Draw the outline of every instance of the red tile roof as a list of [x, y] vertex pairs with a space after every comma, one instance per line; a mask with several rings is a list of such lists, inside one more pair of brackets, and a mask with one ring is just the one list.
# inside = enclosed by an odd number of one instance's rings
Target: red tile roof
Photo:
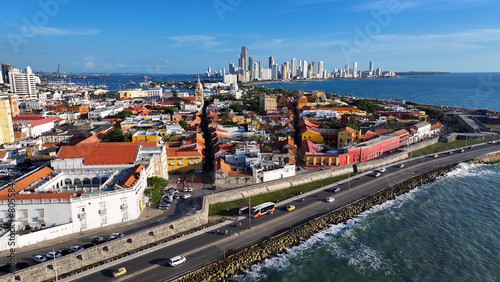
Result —
[[120, 184], [121, 186], [128, 187], [133, 187], [139, 178], [140, 176], [140, 172], [145, 168], [143, 165], [139, 165], [131, 171], [127, 176]]
[[43, 118], [45, 119], [41, 119], [26, 123], [32, 126], [37, 126], [53, 122], [57, 121], [56, 120], [51, 118]]
[[[55, 172], [49, 167], [45, 167], [15, 182], [14, 186], [15, 192], [14, 190], [14, 194], [16, 194], [25, 189], [26, 189], [32, 184], [44, 178], [53, 172]], [[8, 188], [4, 188], [6, 189], [0, 190], [0, 195], [5, 195], [9, 194]]]
[[84, 158], [84, 165], [114, 165], [133, 164], [136, 156], [139, 145], [146, 147], [156, 147], [156, 142], [111, 142], [109, 143], [83, 144], [78, 146], [68, 146], [62, 147], [56, 159], [61, 159]]

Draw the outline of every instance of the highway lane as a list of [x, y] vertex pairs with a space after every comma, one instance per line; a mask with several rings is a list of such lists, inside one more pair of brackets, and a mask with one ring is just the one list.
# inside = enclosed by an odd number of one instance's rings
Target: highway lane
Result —
[[[315, 217], [356, 200], [362, 197], [394, 184], [412, 175], [421, 173], [434, 167], [471, 158], [500, 150], [498, 144], [484, 144], [462, 153], [454, 153], [450, 155], [446, 153], [442, 153], [436, 158], [429, 156], [402, 162], [406, 166], [399, 169], [399, 163], [387, 167], [387, 171], [379, 177], [368, 175], [357, 176], [341, 185], [341, 192], [334, 194], [331, 189], [312, 193], [290, 202], [296, 206], [296, 210], [287, 213], [281, 205], [274, 214], [251, 220], [252, 229], [248, 229], [248, 219], [241, 220], [241, 227], [237, 227], [239, 222], [230, 221], [228, 225], [218, 230], [223, 233], [228, 229], [228, 235], [216, 235], [213, 230], [199, 234], [180, 243], [168, 245], [157, 251], [129, 260], [122, 260], [114, 266], [110, 265], [98, 272], [92, 273], [88, 270], [88, 275], [77, 280], [82, 281], [92, 279], [103, 281], [112, 279], [111, 274], [114, 269], [123, 266], [127, 268], [128, 274], [118, 280], [123, 281], [148, 281], [171, 280], [181, 276], [224, 256], [253, 244], [268, 236], [279, 233], [291, 227], [298, 225]], [[185, 255], [188, 263], [175, 267], [168, 266], [168, 258], [178, 255]], [[336, 200], [331, 203], [326, 203], [325, 198], [333, 195]], [[304, 198], [303, 203], [300, 198]]]

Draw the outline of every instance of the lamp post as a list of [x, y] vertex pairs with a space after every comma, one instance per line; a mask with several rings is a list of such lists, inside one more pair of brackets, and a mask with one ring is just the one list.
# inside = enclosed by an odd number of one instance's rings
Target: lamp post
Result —
[[249, 225], [249, 229], [251, 229], [251, 207], [250, 194], [248, 198], [249, 200], [249, 206], [248, 213]]

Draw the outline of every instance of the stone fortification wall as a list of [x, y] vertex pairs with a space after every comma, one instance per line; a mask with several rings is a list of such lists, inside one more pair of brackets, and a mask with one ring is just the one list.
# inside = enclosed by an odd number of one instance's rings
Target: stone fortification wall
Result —
[[[204, 198], [203, 208], [195, 214], [186, 216], [181, 219], [170, 222], [136, 233], [90, 248], [80, 252], [67, 255], [57, 259], [56, 266], [59, 277], [65, 277], [69, 274], [91, 266], [99, 265], [104, 263], [108, 260], [112, 260], [140, 250], [157, 243], [164, 241], [165, 239], [208, 223], [208, 202]], [[13, 274], [1, 276], [0, 281], [40, 281], [55, 280], [54, 260], [52, 260], [18, 271]]]
[[457, 164], [451, 164], [422, 174], [401, 182], [393, 186], [368, 196], [355, 202], [326, 214], [300, 226], [286, 231], [281, 234], [250, 247], [228, 257], [224, 260], [220, 260], [180, 279], [177, 281], [228, 281], [235, 274], [242, 273], [251, 265], [258, 263], [267, 258], [286, 252], [287, 248], [298, 245], [308, 238], [332, 224], [338, 224], [356, 216], [372, 207], [383, 203], [409, 191], [421, 185], [432, 181], [438, 177], [454, 169]]
[[429, 139], [416, 144], [413, 144], [410, 146], [402, 148], [402, 150], [409, 152], [412, 151], [418, 150], [431, 145], [438, 143], [439, 138], [431, 138], [433, 139]]
[[389, 156], [385, 158], [372, 160], [368, 162], [364, 162], [360, 163], [354, 165], [354, 172], [359, 173], [371, 170], [392, 164], [392, 163], [400, 161], [408, 158], [408, 153], [406, 152], [401, 152]]
[[500, 152], [496, 152], [494, 153], [474, 158], [474, 162], [481, 163], [495, 163], [500, 162]]

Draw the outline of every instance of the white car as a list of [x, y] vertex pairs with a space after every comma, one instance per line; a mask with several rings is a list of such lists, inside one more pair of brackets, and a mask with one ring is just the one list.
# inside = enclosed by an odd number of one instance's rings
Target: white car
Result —
[[78, 252], [83, 251], [84, 249], [83, 247], [78, 245], [75, 245], [71, 247], [70, 250], [75, 253]]
[[109, 236], [108, 241], [114, 240], [120, 238], [124, 237], [124, 234], [118, 233], [112, 233], [110, 237]]
[[48, 259], [52, 259], [61, 257], [62, 255], [61, 253], [53, 251], [50, 252], [49, 251], [46, 255], [47, 260]]
[[183, 200], [184, 199], [187, 199], [191, 197], [191, 194], [186, 194], [182, 195]]
[[37, 255], [34, 257], [34, 261], [37, 263], [41, 263], [46, 261], [47, 259], [47, 258], [41, 255]]
[[326, 200], [326, 202], [333, 202], [335, 199], [332, 197], [328, 197]]
[[380, 172], [385, 172], [386, 170], [386, 168], [382, 167], [377, 170]]
[[376, 177], [382, 176], [381, 175], [381, 173], [379, 172], [374, 172], [373, 176]]
[[175, 266], [186, 262], [186, 258], [182, 256], [176, 256], [174, 257], [169, 260], [169, 264], [172, 266]]

